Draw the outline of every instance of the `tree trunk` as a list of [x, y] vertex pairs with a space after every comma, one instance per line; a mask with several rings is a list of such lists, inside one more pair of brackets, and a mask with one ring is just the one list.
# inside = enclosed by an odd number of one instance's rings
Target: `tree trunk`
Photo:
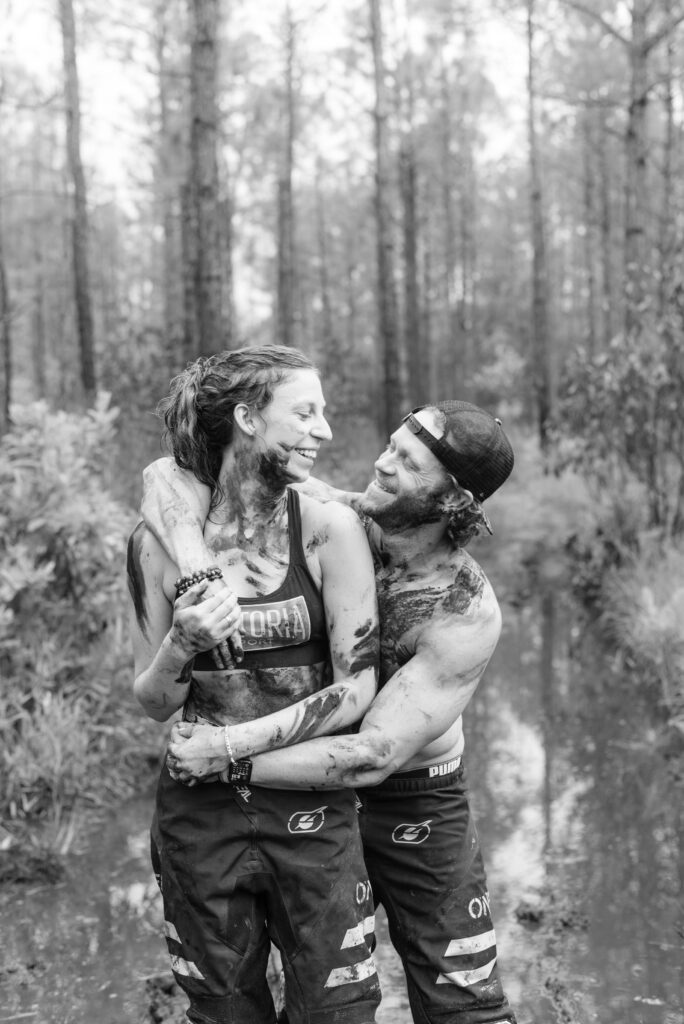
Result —
[[42, 147], [41, 143], [40, 128], [37, 127], [31, 163], [31, 179], [33, 195], [31, 215], [32, 283], [31, 346], [35, 388], [38, 397], [42, 399], [47, 397], [47, 376], [46, 367], [47, 353], [44, 298], [45, 286], [43, 251], [39, 229], [41, 206], [39, 198], [41, 194], [41, 180], [40, 167]]
[[394, 275], [394, 243], [392, 226], [388, 145], [387, 136], [387, 93], [386, 89], [380, 0], [370, 0], [371, 41], [374, 66], [375, 99], [374, 108], [374, 133], [376, 172], [374, 203], [376, 224], [379, 328], [384, 384], [380, 406], [380, 428], [387, 437], [396, 426], [396, 421], [405, 412], [407, 404], [404, 382], [403, 361], [399, 335], [396, 290]]
[[183, 174], [183, 157], [188, 148], [181, 126], [173, 117], [171, 92], [174, 83], [173, 66], [169, 58], [172, 36], [170, 29], [171, 17], [178, 14], [174, 5], [170, 7], [166, 0], [161, 0], [157, 6], [155, 23], [158, 27], [155, 42], [156, 67], [158, 82], [159, 135], [157, 149], [156, 178], [156, 193], [158, 205], [158, 218], [163, 234], [161, 259], [162, 279], [163, 352], [166, 374], [171, 378], [182, 366], [185, 354], [190, 359], [192, 354], [183, 351], [184, 321], [181, 222], [180, 212]]
[[4, 234], [3, 211], [0, 205], [0, 438], [6, 433], [11, 425], [10, 408], [12, 384], [12, 376], [10, 310], [8, 288], [4, 254]]
[[437, 373], [437, 362], [434, 351], [433, 330], [433, 319], [432, 312], [434, 296], [432, 243], [433, 233], [431, 229], [429, 209], [430, 209], [429, 196], [426, 202], [428, 223], [425, 232], [425, 239], [422, 256], [423, 297], [421, 323], [421, 333], [427, 351], [431, 353], [427, 368], [426, 390], [423, 401], [428, 402], [434, 402], [438, 400]]
[[[344, 235], [344, 253], [345, 273], [344, 277], [346, 313], [345, 336], [345, 352], [353, 352], [358, 339], [358, 303], [356, 278], [358, 266], [358, 233], [355, 229], [354, 225], [351, 221], [345, 226]], [[349, 162], [345, 166], [345, 193], [352, 196], [354, 188]]]
[[[668, 37], [667, 44], [664, 87], [665, 91], [664, 103], [665, 109], [665, 134], [663, 160], [662, 198], [660, 216], [659, 244], [658, 305], [660, 316], [664, 314], [671, 287], [672, 267], [672, 256], [674, 236], [673, 228], [673, 158], [675, 133], [674, 114], [674, 91], [673, 87], [674, 65], [674, 40], [672, 32]], [[671, 6], [668, 1], [665, 6], [669, 16]]]
[[440, 89], [442, 105], [441, 114], [441, 173], [441, 223], [443, 242], [443, 254], [442, 298], [444, 314], [443, 323], [443, 335], [439, 360], [434, 358], [439, 370], [437, 376], [450, 381], [453, 366], [458, 363], [462, 348], [460, 344], [459, 329], [454, 284], [456, 262], [455, 245], [455, 219], [452, 186], [454, 175], [452, 151], [452, 101], [449, 81], [443, 53], [440, 53]]
[[285, 103], [284, 118], [285, 129], [283, 150], [278, 185], [278, 232], [277, 335], [280, 345], [291, 345], [295, 344], [295, 270], [293, 193], [292, 180], [294, 160], [295, 118], [293, 75], [294, 68], [295, 28], [289, 3], [286, 7]]
[[551, 376], [548, 280], [542, 188], [540, 171], [536, 119], [536, 92], [534, 46], [534, 0], [528, 0], [527, 15], [528, 61], [528, 122], [533, 260], [532, 345], [533, 375], [537, 409], [538, 432], [542, 451], [547, 449], [549, 420], [552, 410]]
[[325, 206], [322, 193], [320, 161], [317, 161], [315, 184], [317, 246], [318, 252], [318, 271], [321, 307], [321, 329], [320, 333], [322, 357], [326, 378], [332, 374], [338, 379], [341, 369], [341, 361], [338, 341], [333, 326], [332, 301], [331, 296], [327, 228], [325, 214]]
[[[213, 353], [231, 345], [231, 339], [226, 334], [222, 305], [223, 292], [221, 238], [221, 208], [219, 196], [217, 150], [218, 116], [216, 97], [217, 67], [218, 0], [191, 0], [192, 30], [191, 55], [191, 98], [190, 177], [186, 194], [186, 207], [183, 222], [188, 236], [185, 240], [185, 255], [191, 262], [186, 271], [186, 349], [194, 357]], [[193, 293], [188, 295], [188, 285]]]
[[407, 396], [411, 406], [426, 403], [429, 375], [430, 352], [422, 335], [421, 307], [419, 273], [418, 178], [418, 165], [415, 144], [414, 109], [414, 82], [413, 59], [410, 36], [405, 33], [403, 55], [396, 87], [397, 107], [401, 113], [402, 133], [398, 156], [399, 182], [403, 239], [403, 268], [404, 300], [403, 343], [408, 373], [407, 378]]
[[626, 135], [625, 256], [625, 286], [626, 290], [625, 327], [628, 332], [636, 328], [639, 321], [638, 311], [645, 296], [645, 276], [648, 260], [646, 230], [647, 176], [647, 148], [646, 119], [648, 99], [647, 65], [648, 49], [646, 34], [647, 13], [643, 0], [634, 0], [632, 7], [632, 33], [629, 48], [630, 80], [630, 94]]
[[469, 56], [475, 50], [471, 20], [469, 12], [464, 25], [464, 47], [465, 53], [461, 78], [462, 82], [460, 103], [461, 115], [458, 119], [458, 149], [460, 156], [460, 200], [460, 242], [461, 294], [459, 304], [459, 329], [462, 340], [462, 363], [457, 368], [454, 386], [457, 390], [477, 366], [477, 341], [476, 290], [477, 267], [476, 262], [476, 201], [477, 189], [474, 157], [473, 102], [470, 86], [470, 76], [471, 72]]
[[597, 342], [596, 313], [595, 235], [596, 212], [595, 207], [595, 181], [592, 154], [594, 148], [591, 129], [590, 112], [585, 110], [583, 120], [583, 193], [584, 217], [584, 259], [587, 294], [587, 349], [590, 359], [595, 355]]
[[607, 149], [608, 135], [605, 114], [602, 114], [599, 125], [597, 146], [600, 184], [600, 210], [599, 219], [601, 266], [601, 286], [602, 332], [603, 347], [607, 348], [613, 336], [614, 328], [614, 301], [612, 243], [611, 186]]
[[416, 164], [413, 140], [410, 134], [404, 138], [399, 155], [403, 215], [405, 312], [405, 349], [407, 354], [408, 376], [408, 399], [412, 407], [427, 402], [430, 353], [422, 335], [418, 274], [418, 245], [416, 181]]
[[86, 185], [81, 156], [80, 97], [76, 50], [76, 36], [72, 0], [59, 0], [60, 21], [63, 47], [63, 59], [67, 155], [73, 201], [72, 242], [73, 273], [77, 327], [79, 343], [81, 384], [86, 401], [91, 402], [96, 391], [94, 325], [93, 320], [88, 248], [89, 234]]

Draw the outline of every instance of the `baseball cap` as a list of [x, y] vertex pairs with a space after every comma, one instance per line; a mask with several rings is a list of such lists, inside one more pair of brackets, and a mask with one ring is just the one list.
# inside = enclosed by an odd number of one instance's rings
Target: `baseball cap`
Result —
[[[430, 449], [443, 466], [456, 478], [460, 486], [470, 491], [478, 502], [482, 502], [501, 486], [511, 473], [514, 463], [513, 450], [498, 418], [474, 405], [460, 401], [445, 401], [414, 408], [402, 421], [415, 436]], [[445, 437], [437, 438], [420, 423], [414, 414], [425, 408], [435, 408], [441, 411], [446, 419]], [[446, 434], [452, 436], [450, 443], [445, 440]]]

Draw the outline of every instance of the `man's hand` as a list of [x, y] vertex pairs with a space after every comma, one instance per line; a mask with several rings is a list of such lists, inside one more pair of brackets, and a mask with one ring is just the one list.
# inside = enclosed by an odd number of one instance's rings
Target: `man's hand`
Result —
[[[220, 670], [233, 669], [243, 661], [244, 653], [241, 634], [239, 628], [241, 622], [238, 616], [237, 627], [228, 638], [222, 641], [210, 651], [215, 664]], [[217, 595], [232, 594], [224, 580], [220, 579], [207, 581], [206, 594], [212, 596]]]
[[191, 786], [204, 781], [213, 781], [220, 772], [227, 770], [230, 760], [226, 747], [223, 727], [204, 723], [178, 722], [173, 725], [166, 761], [170, 776], [175, 780]]

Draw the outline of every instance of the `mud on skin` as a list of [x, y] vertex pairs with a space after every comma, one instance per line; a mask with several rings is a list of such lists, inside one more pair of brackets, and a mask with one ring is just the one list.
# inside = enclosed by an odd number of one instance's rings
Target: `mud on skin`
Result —
[[315, 531], [306, 546], [306, 554], [313, 554], [316, 550], [318, 548], [327, 543], [329, 539], [329, 535], [327, 531], [321, 532]]
[[287, 467], [289, 460], [289, 452], [293, 450], [291, 447], [286, 455], [282, 455], [275, 451], [261, 453], [258, 460], [258, 473], [267, 483], [280, 493], [288, 484], [292, 482], [292, 478], [287, 471]]
[[444, 609], [459, 614], [465, 614], [470, 608], [473, 602], [482, 597], [485, 586], [485, 580], [483, 574], [475, 568], [473, 564], [465, 564], [459, 570], [452, 585], [450, 586], [444, 602]]
[[309, 696], [320, 687], [327, 685], [322, 665], [318, 671], [313, 667], [298, 679], [292, 680], [292, 669], [253, 668], [249, 670], [239, 669], [229, 673], [202, 673], [203, 678], [194, 677], [188, 699], [188, 707], [190, 711], [215, 724], [223, 724], [230, 721], [245, 722], [261, 717]]
[[311, 697], [306, 706], [297, 716], [297, 723], [289, 737], [289, 743], [296, 743], [308, 738], [312, 735], [315, 728], [326, 721], [340, 706], [345, 698], [345, 692], [340, 688], [330, 687]]
[[377, 666], [379, 658], [379, 627], [368, 619], [364, 624], [357, 629], [354, 634], [358, 639], [353, 648], [353, 659], [348, 671], [352, 675], [357, 675], [369, 668]]
[[146, 601], [146, 590], [141, 560], [141, 549], [146, 528], [143, 523], [139, 523], [136, 527], [129, 539], [127, 551], [127, 574], [129, 591], [133, 603], [138, 626], [145, 638], [149, 639], [147, 630], [148, 620]]

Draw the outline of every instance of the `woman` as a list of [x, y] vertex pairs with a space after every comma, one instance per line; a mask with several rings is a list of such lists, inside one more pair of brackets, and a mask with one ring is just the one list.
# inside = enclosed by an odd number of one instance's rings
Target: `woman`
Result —
[[[321, 794], [259, 789], [249, 785], [249, 755], [345, 728], [363, 716], [376, 691], [377, 619], [372, 560], [357, 516], [339, 504], [323, 505], [296, 493], [289, 485], [307, 480], [322, 441], [330, 439], [319, 375], [308, 359], [292, 348], [268, 347], [224, 353], [192, 363], [174, 382], [162, 408], [175, 461], [212, 488], [212, 507], [204, 532], [215, 563], [184, 579], [151, 533], [139, 524], [129, 544], [129, 578], [132, 598], [136, 696], [149, 716], [163, 722], [182, 706], [184, 719], [221, 725], [222, 755], [231, 759], [227, 778], [188, 789], [164, 767], [160, 776], [152, 835], [152, 857], [164, 898], [167, 939], [175, 975], [190, 999], [189, 1019], [199, 1023], [271, 1024], [276, 1016], [265, 976], [271, 939], [280, 949], [285, 971], [290, 1024], [311, 1019], [364, 1024], [373, 1020], [380, 993], [365, 931], [372, 928], [372, 900], [361, 853], [352, 791]], [[242, 662], [220, 670], [207, 652], [232, 634], [239, 622], [245, 651]]]

